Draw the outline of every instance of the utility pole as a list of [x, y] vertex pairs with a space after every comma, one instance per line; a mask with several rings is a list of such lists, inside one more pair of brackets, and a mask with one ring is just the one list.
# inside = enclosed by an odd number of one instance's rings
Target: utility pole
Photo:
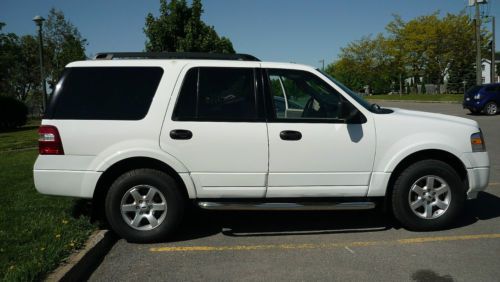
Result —
[[481, 24], [480, 13], [480, 9], [478, 0], [474, 0], [475, 10], [475, 27], [476, 33], [475, 31], [476, 37], [476, 85], [481, 85], [482, 83], [482, 72], [481, 51], [481, 37], [480, 32]]
[[492, 20], [492, 32], [491, 51], [491, 65], [490, 69], [491, 73], [491, 83], [495, 83], [496, 82], [495, 67], [496, 66], [495, 61], [495, 18], [493, 15]]
[[321, 63], [322, 63], [322, 69], [320, 70], [324, 71], [325, 70], [324, 65], [325, 61], [326, 60], [322, 59], [318, 61]]
[[32, 19], [36, 24], [38, 28], [39, 46], [40, 71], [41, 81], [43, 100], [43, 112], [45, 111], [47, 103], [47, 95], [46, 84], [43, 67], [43, 45], [42, 28], [43, 22], [46, 20], [42, 17], [40, 16], [36, 16]]
[[402, 79], [402, 75], [400, 72], [399, 77], [399, 94], [401, 97], [403, 90]]

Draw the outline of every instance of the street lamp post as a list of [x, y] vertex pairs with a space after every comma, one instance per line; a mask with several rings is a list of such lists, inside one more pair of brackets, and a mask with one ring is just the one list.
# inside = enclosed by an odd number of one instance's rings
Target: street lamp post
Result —
[[45, 111], [47, 103], [47, 95], [45, 78], [43, 68], [43, 45], [42, 28], [43, 22], [46, 20], [42, 17], [40, 16], [36, 16], [32, 19], [36, 24], [38, 28], [39, 46], [40, 69], [41, 81], [42, 86], [43, 104], [43, 111]]

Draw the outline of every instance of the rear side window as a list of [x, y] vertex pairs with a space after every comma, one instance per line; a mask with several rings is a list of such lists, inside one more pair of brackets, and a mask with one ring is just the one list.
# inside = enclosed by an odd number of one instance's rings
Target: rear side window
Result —
[[76, 67], [67, 69], [55, 91], [46, 114], [46, 118], [53, 119], [102, 120], [140, 120], [146, 116], [163, 74], [163, 69], [159, 67]]
[[232, 68], [210, 67], [192, 68], [186, 73], [173, 115], [173, 120], [184, 121], [253, 121], [258, 119], [256, 97], [255, 70], [250, 68]]
[[488, 86], [490, 87], [486, 87], [485, 91], [489, 93], [499, 92], [500, 90], [500, 86]]
[[495, 92], [496, 90], [494, 86], [488, 86], [490, 87], [486, 87], [485, 90], [487, 92]]

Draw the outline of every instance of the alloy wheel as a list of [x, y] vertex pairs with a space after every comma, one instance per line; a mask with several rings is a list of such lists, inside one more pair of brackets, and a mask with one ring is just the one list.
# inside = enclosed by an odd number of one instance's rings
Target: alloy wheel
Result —
[[434, 219], [439, 217], [447, 211], [451, 202], [451, 191], [449, 186], [446, 181], [439, 177], [434, 175], [429, 175], [419, 178], [411, 187], [408, 197], [408, 201], [410, 208], [414, 214], [423, 219]]

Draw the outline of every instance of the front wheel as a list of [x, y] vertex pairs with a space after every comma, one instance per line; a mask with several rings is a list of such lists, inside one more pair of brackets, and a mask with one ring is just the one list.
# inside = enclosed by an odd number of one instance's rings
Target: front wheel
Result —
[[480, 110], [475, 109], [472, 108], [468, 110], [472, 113], [470, 114], [476, 115], [480, 113]]
[[106, 197], [106, 203], [105, 210], [108, 221], [115, 232], [126, 240], [134, 242], [152, 242], [164, 240], [173, 233], [180, 222], [182, 217], [184, 206], [184, 201], [182, 195], [176, 182], [171, 176], [160, 171], [151, 169], [137, 169], [128, 172], [119, 177], [112, 185]]
[[448, 164], [438, 160], [424, 160], [415, 163], [404, 170], [398, 177], [395, 183], [392, 198], [393, 212], [396, 219], [406, 228], [411, 230], [422, 231], [435, 230], [444, 228], [450, 225], [459, 215], [463, 210], [466, 197], [464, 185], [456, 171]]

